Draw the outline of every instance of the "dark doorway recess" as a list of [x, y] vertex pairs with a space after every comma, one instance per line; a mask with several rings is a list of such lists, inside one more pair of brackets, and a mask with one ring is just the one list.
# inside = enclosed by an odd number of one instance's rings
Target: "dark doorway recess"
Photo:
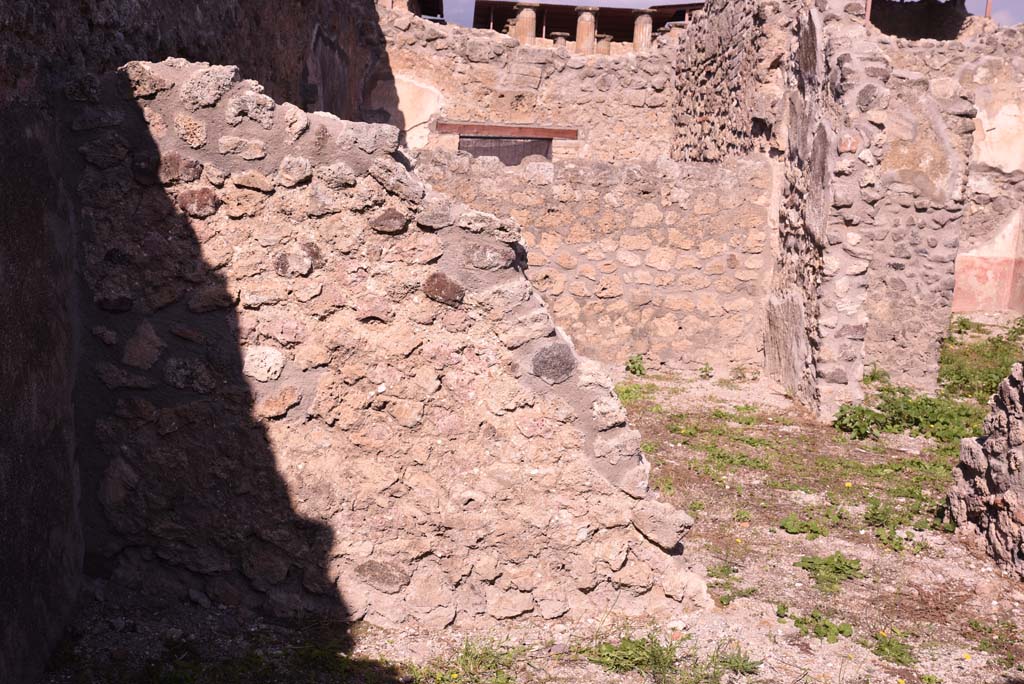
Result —
[[551, 160], [552, 144], [552, 139], [531, 138], [473, 137], [461, 135], [458, 150], [468, 152], [475, 157], [488, 156], [496, 157], [508, 166], [514, 166], [519, 164], [528, 156], [539, 155]]
[[958, 37], [969, 14], [966, 9], [965, 0], [874, 0], [871, 11], [871, 22], [884, 33], [898, 37], [914, 40], [924, 39], [953, 40]]

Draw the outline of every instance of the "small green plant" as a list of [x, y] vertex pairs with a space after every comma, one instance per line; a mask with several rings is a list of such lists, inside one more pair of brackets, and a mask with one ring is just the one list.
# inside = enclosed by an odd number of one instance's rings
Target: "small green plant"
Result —
[[671, 417], [670, 422], [667, 428], [669, 432], [684, 438], [682, 441], [688, 443], [689, 439], [693, 438], [699, 435], [700, 429], [695, 425], [684, 422], [679, 422], [686, 417], [679, 415]]
[[467, 641], [455, 657], [448, 661], [438, 661], [423, 668], [416, 668], [413, 673], [413, 679], [418, 684], [513, 684], [516, 680], [513, 669], [522, 649], [511, 648], [506, 645], [489, 642], [476, 643]]
[[756, 425], [759, 421], [756, 407], [745, 405], [740, 405], [735, 407], [735, 412], [730, 412], [720, 409], [715, 409], [711, 415], [716, 419], [728, 421], [744, 425]]
[[943, 684], [943, 680], [941, 680], [938, 676], [930, 674], [925, 674], [920, 677], [921, 684]]
[[896, 507], [875, 497], [869, 497], [864, 519], [866, 524], [875, 529], [875, 536], [882, 545], [897, 553], [901, 552], [908, 548], [916, 554], [925, 548], [924, 542], [914, 542], [914, 533], [907, 529], [900, 535], [899, 528], [912, 524], [918, 530], [928, 529], [932, 526], [930, 521], [915, 518], [921, 512], [923, 499], [920, 489], [907, 486], [893, 488], [893, 495], [912, 499], [913, 503], [908, 506]]
[[1006, 333], [992, 336], [979, 340], [967, 340], [962, 337], [969, 332], [986, 333], [987, 327], [961, 317], [952, 322], [952, 335], [943, 342], [940, 353], [939, 382], [946, 392], [954, 396], [972, 398], [984, 405], [996, 390], [999, 383], [1008, 375], [1010, 367], [1021, 357], [1021, 343], [1024, 336], [1024, 319], [1018, 319]]
[[633, 405], [643, 401], [649, 400], [656, 390], [656, 386], [652, 384], [626, 383], [621, 383], [615, 386], [615, 392], [621, 403], [625, 406]]
[[629, 357], [625, 366], [625, 370], [632, 375], [640, 377], [647, 375], [642, 355], [636, 354]]
[[1003, 621], [988, 623], [972, 618], [968, 623], [971, 632], [970, 636], [977, 639], [978, 650], [998, 656], [1000, 665], [1008, 669], [1017, 666], [1021, 651], [1021, 647], [1024, 643], [1024, 634], [1013, 621]]
[[736, 598], [744, 598], [752, 596], [756, 593], [756, 588], [750, 587], [732, 587], [724, 593], [718, 596], [717, 602], [720, 606], [725, 607], [731, 604]]
[[688, 511], [692, 514], [696, 515], [705, 509], [704, 503], [700, 501], [692, 501], [688, 506]]
[[654, 478], [651, 483], [654, 488], [665, 496], [671, 496], [675, 491], [675, 484], [673, 478], [669, 475], [661, 475]]
[[970, 332], [974, 332], [983, 334], [988, 332], [988, 327], [981, 323], [973, 321], [963, 316], [959, 316], [951, 323], [951, 332], [955, 335], [963, 335]]
[[655, 442], [650, 442], [649, 441], [641, 443], [641, 450], [644, 454], [649, 455], [656, 453], [659, 449], [659, 445]]
[[883, 502], [876, 497], [870, 497], [866, 500], [868, 504], [864, 515], [864, 519], [866, 524], [872, 527], [884, 527], [900, 525], [906, 522], [905, 516], [898, 512], [891, 504]]
[[835, 623], [830, 620], [820, 611], [814, 609], [809, 616], [793, 616], [793, 623], [804, 636], [812, 635], [829, 643], [837, 643], [840, 636], [848, 638], [852, 637], [853, 629], [849, 623]]
[[[675, 684], [721, 684], [728, 675], [732, 674], [744, 676], [756, 674], [760, 671], [761, 661], [754, 660], [738, 645], [730, 645], [718, 644], [712, 653], [702, 657], [694, 653], [688, 658], [684, 666], [679, 668], [676, 675]], [[736, 680], [729, 678], [730, 682]]]
[[758, 380], [760, 376], [760, 371], [755, 368], [750, 368], [742, 366], [735, 366], [730, 369], [729, 376], [729, 380], [733, 383], [738, 383]]
[[828, 556], [804, 556], [794, 565], [807, 571], [814, 580], [819, 590], [825, 593], [834, 593], [839, 591], [842, 582], [851, 579], [860, 578], [864, 576], [860, 571], [861, 565], [859, 560], [846, 557], [840, 551]]
[[743, 523], [750, 522], [752, 518], [752, 514], [748, 510], [740, 509], [734, 512], [734, 521], [738, 523]]
[[699, 446], [700, 450], [704, 452], [710, 462], [719, 469], [724, 469], [730, 467], [740, 467], [761, 470], [766, 470], [769, 466], [768, 462], [764, 459], [748, 455], [738, 451], [733, 451], [727, 450], [715, 444]]
[[850, 433], [855, 439], [861, 440], [877, 436], [884, 428], [886, 424], [886, 417], [880, 412], [859, 404], [845, 404], [840, 407], [834, 420], [834, 427], [844, 432]]
[[675, 644], [663, 641], [653, 631], [643, 638], [636, 638], [626, 635], [615, 641], [607, 641], [596, 644], [584, 651], [586, 658], [613, 673], [638, 672], [652, 676], [656, 681], [666, 681], [676, 671], [677, 649]]
[[809, 520], [800, 518], [795, 513], [789, 513], [780, 523], [780, 527], [789, 534], [797, 535], [800, 534], [807, 534], [808, 539], [812, 540], [824, 536], [828, 536], [828, 529], [817, 520]]
[[721, 563], [708, 568], [708, 577], [714, 579], [726, 579], [734, 575], [739, 571], [732, 564], [726, 563]]
[[876, 437], [881, 433], [897, 433], [908, 431], [913, 435], [933, 438], [938, 442], [943, 453], [952, 455], [958, 451], [960, 440], [980, 433], [982, 421], [987, 411], [984, 407], [974, 403], [963, 402], [946, 396], [932, 397], [919, 394], [907, 388], [884, 384], [871, 400], [872, 406], [845, 404], [840, 408], [833, 425], [857, 439]]
[[709, 363], [705, 363], [699, 368], [698, 373], [700, 378], [706, 380], [711, 379], [714, 375], [714, 369]]
[[882, 659], [898, 665], [908, 666], [914, 663], [915, 659], [911, 647], [901, 639], [906, 636], [903, 632], [893, 629], [891, 635], [883, 631], [874, 634], [875, 644], [872, 651]]
[[863, 381], [868, 384], [880, 384], [889, 382], [890, 376], [888, 372], [873, 364], [870, 370], [863, 377]]
[[723, 607], [730, 605], [735, 599], [748, 597], [756, 594], [756, 589], [751, 587], [740, 587], [738, 583], [740, 579], [736, 567], [728, 563], [722, 563], [708, 568], [708, 576], [713, 581], [709, 584], [718, 594], [716, 601]]
[[733, 648], [717, 655], [717, 659], [726, 670], [735, 674], [744, 675], [749, 675], [758, 674], [762, 661], [753, 660], [743, 651], [741, 647], [737, 646]]

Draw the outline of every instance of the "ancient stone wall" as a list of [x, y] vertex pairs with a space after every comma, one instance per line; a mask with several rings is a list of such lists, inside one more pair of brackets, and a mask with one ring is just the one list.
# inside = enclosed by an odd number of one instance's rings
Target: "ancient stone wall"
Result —
[[730, 156], [764, 148], [773, 131], [772, 126], [779, 118], [780, 91], [775, 88], [774, 51], [766, 49], [765, 25], [779, 10], [775, 3], [766, 3], [755, 0], [711, 0], [688, 23], [679, 44], [676, 66], [676, 95], [674, 116], [676, 132], [673, 148], [673, 158], [685, 160], [719, 161]]
[[555, 141], [555, 157], [578, 157], [605, 161], [652, 160], [668, 154], [673, 136], [672, 108], [674, 96], [673, 45], [664, 37], [650, 52], [617, 56], [583, 56], [570, 54], [566, 49], [520, 46], [516, 40], [493, 31], [434, 24], [407, 13], [387, 13], [383, 27], [387, 38], [390, 73], [380, 75], [379, 85], [384, 94], [373, 101], [385, 120], [403, 129], [410, 146], [455, 149], [458, 142], [454, 136], [440, 136], [431, 128], [438, 119], [475, 122], [550, 125], [579, 129], [579, 141]]
[[958, 527], [958, 533], [987, 551], [1002, 565], [1024, 580], [1024, 456], [1021, 435], [1024, 430], [1024, 366], [1015, 364], [1009, 377], [1004, 380], [992, 400], [990, 413], [985, 421], [984, 434], [980, 439], [963, 439], [959, 464], [954, 472], [955, 484], [949, 496], [951, 514]]
[[835, 87], [844, 114], [836, 122], [831, 208], [826, 229], [827, 241], [820, 292], [822, 342], [817, 373], [828, 386], [823, 401], [827, 413], [842, 401], [860, 397], [858, 386], [865, 369], [875, 364], [888, 370], [896, 382], [924, 389], [934, 388], [938, 366], [938, 347], [948, 325], [953, 286], [953, 270], [963, 214], [963, 191], [969, 162], [974, 109], [964, 91], [952, 84], [942, 89], [919, 72], [898, 68], [898, 54], [886, 51], [884, 42], [863, 41], [841, 35], [838, 28], [853, 18], [837, 20], [829, 51], [834, 56]]
[[[466, 154], [423, 152], [417, 158], [417, 170], [434, 185], [476, 209], [490, 211], [506, 210], [522, 224], [528, 263], [527, 276], [549, 304], [557, 324], [566, 330], [583, 353], [619, 367], [632, 354], [643, 353], [649, 362], [692, 368], [708, 363], [724, 372], [746, 366], [759, 369], [763, 366], [764, 315], [768, 288], [777, 254], [774, 165], [763, 156], [716, 165], [672, 162], [608, 164], [584, 161], [547, 162], [541, 159], [506, 168], [493, 158], [474, 159]], [[725, 188], [746, 188], [741, 194]]]
[[518, 268], [519, 225], [460, 205], [428, 189], [403, 165], [395, 127], [354, 123], [277, 104], [234, 68], [169, 60], [158, 64], [132, 63], [102, 84], [103, 125], [78, 127], [89, 107], [68, 113], [73, 140], [80, 153], [83, 271], [87, 291], [78, 419], [90, 452], [85, 483], [95, 481], [107, 528], [90, 543], [113, 580], [160, 596], [244, 606], [281, 615], [318, 611], [387, 626], [415, 623], [436, 627], [525, 616], [546, 619], [607, 613], [666, 614], [704, 601], [703, 586], [675, 556], [691, 519], [647, 497], [647, 464], [608, 379], [594, 363], [577, 357]]
[[[963, 37], [961, 42], [909, 41], [885, 36], [863, 26], [863, 4], [823, 3], [823, 11], [813, 10], [801, 16], [790, 64], [786, 113], [779, 123], [786, 129], [787, 181], [783, 186], [782, 253], [768, 315], [767, 369], [799, 396], [829, 417], [843, 402], [860, 400], [863, 373], [874, 364], [889, 371], [896, 382], [924, 389], [935, 388], [940, 340], [945, 335], [952, 307], [955, 262], [964, 238], [977, 233], [975, 242], [993, 239], [995, 225], [1013, 224], [1018, 204], [1015, 175], [1002, 173], [992, 181], [991, 163], [975, 164], [973, 158], [986, 135], [1003, 136], [1017, 129], [1007, 122], [1018, 77], [1011, 60], [1001, 56], [984, 67], [978, 53], [1013, 54], [1017, 33], [986, 28], [982, 38]], [[976, 120], [978, 96], [999, 102], [988, 107], [990, 119], [1002, 111], [1002, 125], [988, 127]], [[804, 320], [806, 338], [791, 336]]]

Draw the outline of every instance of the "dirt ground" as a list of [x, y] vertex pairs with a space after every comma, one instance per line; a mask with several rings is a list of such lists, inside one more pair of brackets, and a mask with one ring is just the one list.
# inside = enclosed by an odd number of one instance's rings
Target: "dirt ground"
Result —
[[[943, 524], [941, 503], [951, 478], [952, 455], [939, 455], [928, 440], [897, 435], [859, 442], [803, 413], [767, 381], [703, 378], [693, 375], [624, 376], [618, 388], [653, 466], [651, 480], [660, 497], [690, 512], [697, 521], [684, 549], [686, 557], [706, 567], [715, 608], [665, 624], [586, 622], [581, 624], [520, 621], [486, 633], [385, 631], [357, 626], [352, 650], [331, 626], [281, 625], [197, 605], [144, 606], [100, 582], [88, 585], [78, 617], [51, 667], [48, 684], [119, 682], [170, 684], [289, 682], [385, 682], [511, 684], [515, 682], [670, 682], [724, 684], [729, 682], [963, 684], [1024, 682], [1024, 584], [1007, 576]], [[619, 644], [622, 636], [651, 632], [678, 657], [678, 672], [615, 672], [591, 660], [598, 644]], [[799, 563], [803, 557], [829, 557], [837, 552], [860, 565], [834, 586], [820, 585]], [[738, 649], [756, 663], [755, 672], [699, 670], [700, 663], [724, 649]]]
[[[733, 626], [735, 638], [749, 644], [764, 661], [763, 681], [882, 682], [1024, 682], [1024, 585], [1002, 574], [998, 567], [943, 525], [941, 507], [956, 457], [938, 455], [929, 440], [897, 434], [859, 442], [803, 413], [767, 382], [657, 376], [624, 386], [643, 388], [629, 407], [630, 419], [645, 436], [644, 448], [653, 462], [652, 481], [666, 500], [691, 512], [697, 520], [686, 553], [709, 568], [709, 583], [722, 608], [721, 615], [701, 616], [692, 627], [698, 633], [707, 633], [704, 623]], [[846, 580], [836, 592], [821, 592], [808, 572], [794, 565], [804, 556], [829, 556], [837, 552], [860, 562], [861, 577]], [[839, 635], [835, 644], [788, 629], [794, 619], [778, 619], [777, 612], [807, 617], [817, 611], [832, 624], [849, 624], [852, 635]], [[910, 663], [893, 663], [892, 640], [906, 644]], [[875, 655], [876, 649], [887, 653], [889, 660]], [[884, 524], [901, 518], [909, 524]]]

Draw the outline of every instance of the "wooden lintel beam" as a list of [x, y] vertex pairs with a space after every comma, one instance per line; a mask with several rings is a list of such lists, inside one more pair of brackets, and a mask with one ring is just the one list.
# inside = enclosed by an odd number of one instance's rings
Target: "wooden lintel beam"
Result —
[[443, 121], [436, 124], [436, 132], [443, 133], [482, 137], [525, 138], [578, 140], [578, 129], [546, 126], [457, 122], [447, 122]]

